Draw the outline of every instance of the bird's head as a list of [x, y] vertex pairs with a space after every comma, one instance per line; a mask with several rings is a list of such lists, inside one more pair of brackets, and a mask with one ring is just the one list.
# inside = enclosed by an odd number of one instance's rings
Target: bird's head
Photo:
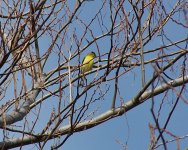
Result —
[[92, 51], [90, 54], [95, 58], [96, 56], [95, 52]]

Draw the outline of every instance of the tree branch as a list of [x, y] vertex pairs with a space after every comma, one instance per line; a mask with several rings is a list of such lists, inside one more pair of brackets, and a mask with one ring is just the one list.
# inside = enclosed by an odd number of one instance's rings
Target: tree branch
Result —
[[[139, 100], [139, 103], [134, 103], [134, 98], [130, 100], [120, 107], [117, 108], [113, 110], [106, 111], [106, 112], [91, 120], [85, 121], [77, 124], [74, 129], [74, 132], [78, 132], [83, 131], [96, 126], [113, 118], [120, 116], [139, 105], [152, 97], [160, 94], [172, 88], [183, 85], [187, 83], [188, 83], [188, 75], [186, 76], [172, 80], [159, 86], [152, 90], [147, 91], [143, 93]], [[37, 142], [44, 141], [46, 138], [51, 132], [47, 132], [45, 135], [27, 136], [22, 137], [0, 142], [0, 148], [12, 148], [25, 145], [32, 144]], [[55, 132], [50, 138], [51, 139], [58, 137], [60, 136], [58, 135], [65, 135], [70, 133], [68, 132], [72, 132], [71, 125], [66, 125]]]

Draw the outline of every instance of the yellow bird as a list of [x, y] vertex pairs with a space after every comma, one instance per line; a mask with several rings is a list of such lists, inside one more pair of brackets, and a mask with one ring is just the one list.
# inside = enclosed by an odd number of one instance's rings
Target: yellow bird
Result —
[[93, 52], [91, 52], [87, 54], [84, 58], [82, 62], [81, 70], [81, 74], [83, 74], [83, 77], [82, 82], [84, 78], [85, 79], [84, 73], [85, 73], [92, 70], [94, 63], [94, 59], [96, 56], [97, 55]]

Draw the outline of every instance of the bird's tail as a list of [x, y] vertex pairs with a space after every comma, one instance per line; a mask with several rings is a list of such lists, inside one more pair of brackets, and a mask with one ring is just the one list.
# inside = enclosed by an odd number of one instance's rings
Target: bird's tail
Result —
[[82, 87], [86, 84], [84, 83], [87, 83], [87, 81], [84, 75], [81, 79], [80, 84]]

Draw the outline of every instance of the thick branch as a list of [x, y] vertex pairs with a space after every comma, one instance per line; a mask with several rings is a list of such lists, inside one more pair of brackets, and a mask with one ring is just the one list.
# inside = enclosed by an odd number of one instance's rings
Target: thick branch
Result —
[[[160, 94], [172, 88], [188, 83], [188, 75], [183, 77], [167, 82], [169, 83], [162, 84], [162, 85], [157, 87], [153, 90], [148, 91], [144, 92], [140, 98], [140, 103], [134, 103], [134, 98], [126, 103], [120, 107], [113, 110], [110, 110], [91, 120], [87, 121], [77, 124], [75, 128], [74, 127], [74, 132], [76, 132], [83, 131], [98, 125], [111, 119], [122, 115], [130, 110], [135, 107], [139, 105], [152, 97]], [[42, 136], [27, 136], [13, 139], [2, 142], [0, 142], [0, 148], [12, 148], [29, 144], [35, 143], [40, 141], [44, 141], [45, 139], [51, 132], [49, 132]], [[70, 124], [61, 128], [53, 134], [50, 138], [51, 139], [58, 137], [60, 136], [58, 135], [65, 135], [72, 131]]]
[[22, 120], [29, 112], [30, 111], [30, 107], [29, 107], [35, 100], [39, 93], [41, 89], [41, 87], [40, 89], [41, 83], [43, 81], [38, 81], [34, 86], [35, 89], [30, 91], [30, 92], [26, 94], [27, 95], [22, 98], [23, 102], [22, 107], [21, 105], [19, 109], [17, 109], [13, 110], [10, 114], [4, 112], [4, 110], [1, 110], [0, 121], [0, 126], [1, 128], [7, 126], [5, 125], [9, 125], [17, 122]]

